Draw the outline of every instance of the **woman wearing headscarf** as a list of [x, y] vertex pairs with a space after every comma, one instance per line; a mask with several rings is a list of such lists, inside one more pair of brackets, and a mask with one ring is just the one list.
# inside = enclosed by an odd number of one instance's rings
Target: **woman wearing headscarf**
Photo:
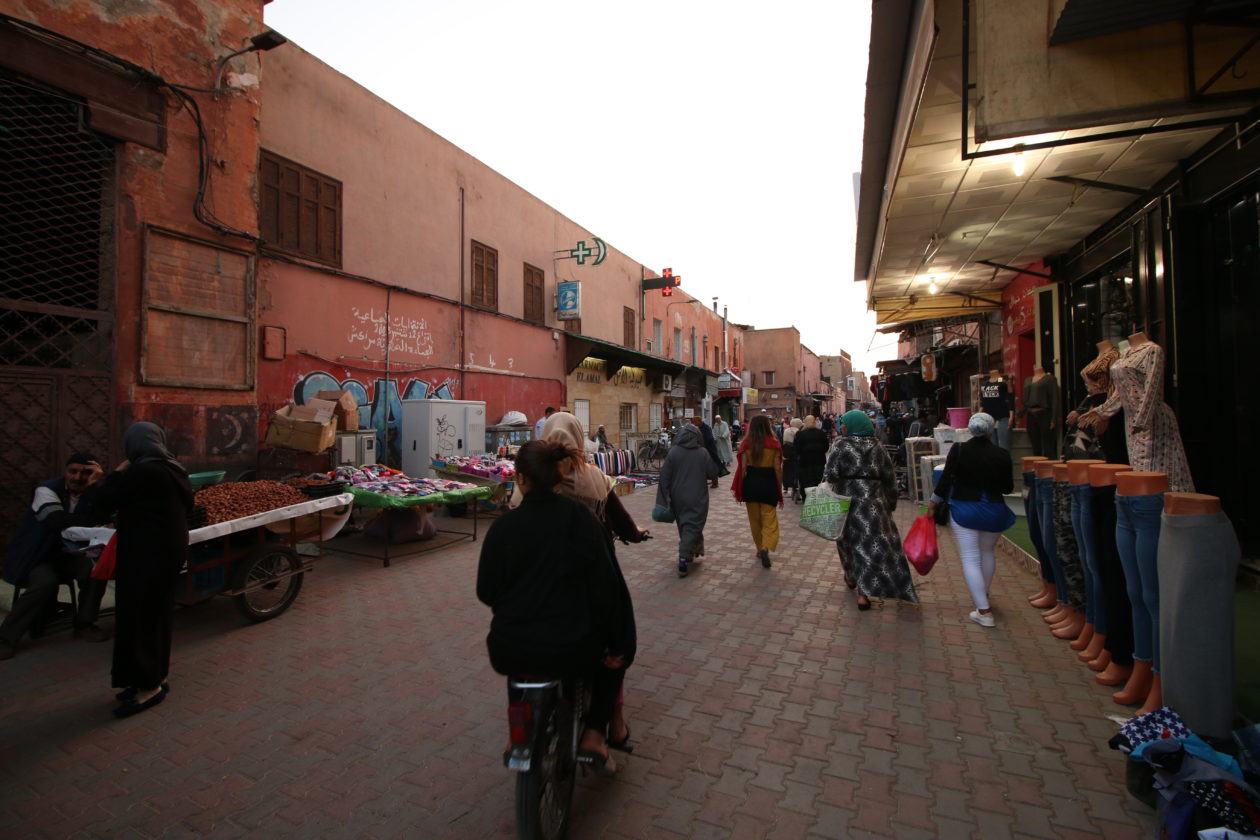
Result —
[[126, 458], [102, 483], [98, 502], [106, 512], [115, 512], [117, 546], [112, 684], [120, 689], [115, 716], [126, 717], [155, 706], [167, 696], [175, 596], [178, 579], [188, 548], [188, 519], [193, 507], [193, 494], [186, 471], [167, 448], [163, 430], [151, 422], [136, 422], [124, 432], [123, 445]]
[[733, 459], [731, 428], [720, 415], [716, 415], [712, 427], [719, 459], [722, 465], [728, 467]]
[[972, 438], [951, 447], [940, 479], [929, 504], [929, 513], [934, 515], [940, 502], [949, 501], [950, 524], [962, 561], [964, 577], [976, 608], [969, 615], [970, 620], [986, 628], [996, 626], [987, 595], [996, 569], [995, 546], [1002, 532], [1014, 525], [1015, 515], [1005, 503], [1002, 495], [1013, 491], [1012, 461], [1008, 451], [992, 442], [991, 438], [997, 426], [993, 417], [985, 412], [970, 416], [968, 425]]
[[687, 422], [682, 425], [661, 467], [655, 504], [672, 512], [679, 534], [677, 572], [679, 577], [687, 577], [692, 566], [704, 552], [703, 534], [709, 508], [709, 482], [718, 476], [718, 466], [704, 446], [700, 428]]
[[[587, 440], [580, 420], [569, 412], [553, 412], [544, 422], [539, 439], [564, 444], [572, 453], [562, 470], [562, 478], [556, 489], [559, 493], [581, 502], [616, 536], [625, 542], [639, 542], [646, 538], [647, 531], [639, 529], [614, 492], [615, 480], [597, 467], [587, 462], [585, 452]], [[514, 488], [509, 504], [511, 508], [517, 507], [524, 497], [518, 484]]]
[[803, 498], [805, 489], [816, 486], [821, 483], [830, 441], [826, 432], [818, 427], [817, 419], [813, 415], [805, 416], [802, 429], [795, 436], [795, 445], [797, 457], [797, 480]]
[[856, 590], [858, 610], [869, 610], [872, 598], [892, 598], [918, 603], [899, 534], [891, 516], [897, 504], [897, 489], [893, 463], [876, 437], [874, 424], [865, 413], [854, 409], [843, 415], [840, 422], [840, 434], [831, 448], [823, 474], [834, 492], [851, 498], [850, 511], [842, 535], [836, 542], [847, 586]]
[[792, 418], [783, 433], [782, 441], [783, 447], [783, 468], [783, 488], [791, 493], [794, 502], [798, 497], [797, 469], [798, 461], [795, 440], [803, 422], [798, 418]]
[[777, 550], [779, 527], [776, 507], [783, 506], [783, 468], [782, 448], [776, 438], [769, 418], [765, 415], [756, 415], [750, 423], [748, 435], [740, 444], [737, 454], [737, 465], [731, 491], [737, 500], [745, 505], [751, 531], [757, 550], [756, 554], [764, 568], [771, 568], [770, 552]]

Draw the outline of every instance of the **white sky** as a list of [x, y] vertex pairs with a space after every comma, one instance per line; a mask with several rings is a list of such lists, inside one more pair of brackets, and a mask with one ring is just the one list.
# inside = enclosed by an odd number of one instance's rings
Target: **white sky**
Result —
[[471, 154], [633, 259], [657, 270], [672, 266], [687, 292], [709, 304], [715, 295], [734, 321], [762, 328], [797, 326], [805, 344], [818, 354], [852, 353], [856, 368], [871, 373], [876, 360], [895, 357], [895, 336], [873, 335], [874, 315], [865, 311], [865, 285], [853, 282], [854, 220], [853, 175], [860, 167], [870, 5], [856, 0], [644, 0], [608, 2], [565, 0], [275, 0], [265, 7], [266, 24]]

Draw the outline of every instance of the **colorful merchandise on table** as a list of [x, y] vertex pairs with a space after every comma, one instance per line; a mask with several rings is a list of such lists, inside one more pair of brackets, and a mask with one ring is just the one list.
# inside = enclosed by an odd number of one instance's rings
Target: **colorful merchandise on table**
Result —
[[451, 456], [441, 460], [435, 459], [431, 462], [433, 467], [450, 471], [457, 471], [499, 481], [510, 482], [514, 480], [515, 472], [515, 465], [513, 461], [499, 459], [491, 455], [482, 456]]
[[329, 475], [330, 480], [342, 482], [355, 489], [395, 497], [422, 497], [445, 492], [474, 488], [474, 484], [442, 479], [412, 477], [383, 465], [377, 464], [360, 467], [342, 466]]

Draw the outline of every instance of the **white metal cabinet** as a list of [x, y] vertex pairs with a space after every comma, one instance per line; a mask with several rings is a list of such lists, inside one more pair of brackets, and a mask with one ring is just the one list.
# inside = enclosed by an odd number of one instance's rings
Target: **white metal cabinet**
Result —
[[419, 399], [402, 401], [401, 436], [402, 469], [407, 475], [415, 477], [430, 477], [430, 460], [458, 455], [482, 454], [485, 450], [486, 420], [486, 405], [481, 401]]

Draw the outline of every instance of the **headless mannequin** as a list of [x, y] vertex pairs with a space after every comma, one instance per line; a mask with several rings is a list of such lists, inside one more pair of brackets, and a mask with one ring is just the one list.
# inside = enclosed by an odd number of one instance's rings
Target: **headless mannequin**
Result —
[[[1048, 609], [1042, 613], [1043, 620], [1052, 625], [1056, 624], [1069, 615], [1070, 611], [1066, 604], [1057, 603], [1058, 595], [1057, 585], [1051, 584], [1050, 588], [1051, 598]], [[1043, 456], [1034, 456], [1032, 466], [1036, 479], [1053, 478], [1053, 469], [1055, 464], [1060, 462], [1051, 460]]]
[[[1129, 680], [1133, 670], [1132, 666], [1124, 666], [1113, 662], [1110, 652], [1104, 647], [1093, 660], [1089, 661], [1088, 665], [1092, 670], [1099, 671], [1094, 680], [1102, 685], [1111, 686], [1121, 685]], [[1092, 486], [1097, 487], [1115, 486], [1117, 474], [1132, 472], [1130, 465], [1110, 464], [1091, 464], [1088, 469], [1089, 480]]]
[[[1162, 707], [1162, 684], [1160, 676], [1152, 671], [1153, 663], [1135, 661], [1132, 675], [1122, 691], [1113, 694], [1113, 701], [1123, 705], [1143, 704], [1135, 714], [1146, 714]], [[1151, 495], [1168, 491], [1168, 477], [1165, 473], [1133, 471], [1116, 475], [1117, 496], [1134, 496]], [[1140, 335], [1145, 342], [1144, 334], [1138, 332], [1130, 340]], [[1143, 342], [1134, 342], [1134, 347]]]
[[[1078, 651], [1078, 659], [1084, 662], [1088, 662], [1096, 658], [1105, 643], [1105, 636], [1096, 633], [1094, 624], [1086, 619], [1079, 636], [1069, 645], [1072, 650]], [[1094, 459], [1078, 459], [1066, 462], [1067, 478], [1070, 485], [1089, 484], [1089, 466], [1096, 464], [1103, 464], [1105, 461]]]
[[[1051, 626], [1051, 632], [1056, 638], [1068, 640], [1077, 640], [1083, 635], [1086, 616], [1084, 610], [1068, 606], [1061, 619]], [[1069, 481], [1068, 463], [1063, 462], [1054, 462], [1051, 468], [1053, 478], [1056, 484]]]
[[[1044, 609], [1054, 606], [1056, 599], [1056, 590], [1053, 583], [1043, 579], [1041, 590], [1031, 595], [1027, 599], [1031, 605], [1040, 609]], [[1044, 456], [1026, 456], [1021, 459], [1021, 474], [1034, 473], [1034, 466], [1037, 462], [1050, 460]]]
[[1164, 513], [1171, 515], [1200, 515], [1220, 513], [1223, 511], [1219, 497], [1196, 493], [1170, 492], [1165, 494], [1164, 501]]

